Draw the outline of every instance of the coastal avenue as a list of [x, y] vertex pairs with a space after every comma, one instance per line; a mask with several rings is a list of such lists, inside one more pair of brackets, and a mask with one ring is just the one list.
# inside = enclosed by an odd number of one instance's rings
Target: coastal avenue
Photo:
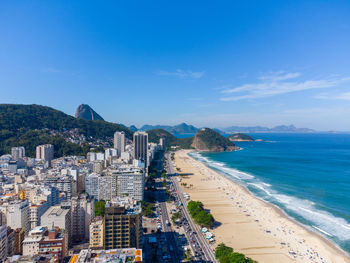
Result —
[[[197, 224], [195, 224], [192, 218], [189, 214], [186, 207], [187, 207], [187, 202], [184, 198], [183, 196], [183, 192], [181, 188], [178, 184], [178, 181], [176, 180], [172, 177], [172, 181], [175, 188], [175, 190], [178, 194], [179, 199], [183, 205], [184, 209], [183, 210], [183, 214], [187, 220], [191, 228], [197, 232], [197, 234], [193, 235], [193, 239], [199, 244], [203, 251], [205, 259], [208, 261], [213, 262], [217, 262], [211, 247], [203, 235], [201, 235], [201, 230]], [[169, 152], [166, 156], [168, 173], [170, 174], [174, 174], [176, 173], [174, 168], [173, 167], [171, 159], [169, 157]]]
[[[167, 249], [171, 256], [171, 258], [166, 260], [170, 262], [180, 262], [181, 260], [181, 256], [177, 246], [176, 238], [173, 231], [171, 227], [166, 224], [166, 222], [170, 220], [168, 216], [168, 214], [165, 201], [166, 200], [165, 193], [161, 192], [162, 196], [158, 196], [157, 200], [163, 200], [159, 202], [160, 213], [162, 224], [162, 231], [165, 234], [167, 242], [166, 241], [167, 247]], [[163, 168], [161, 158], [157, 161], [157, 171], [158, 177]]]

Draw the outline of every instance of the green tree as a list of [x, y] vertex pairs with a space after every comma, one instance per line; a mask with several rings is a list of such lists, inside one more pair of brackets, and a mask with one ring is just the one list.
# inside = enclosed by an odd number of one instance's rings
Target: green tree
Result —
[[94, 206], [94, 210], [95, 216], [104, 216], [105, 212], [105, 201], [101, 200], [99, 201], [97, 201]]

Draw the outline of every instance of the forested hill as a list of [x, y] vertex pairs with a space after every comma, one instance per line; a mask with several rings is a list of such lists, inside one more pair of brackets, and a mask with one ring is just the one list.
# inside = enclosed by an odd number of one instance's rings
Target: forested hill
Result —
[[0, 130], [6, 130], [12, 132], [18, 132], [19, 130], [42, 129], [46, 128], [49, 129], [58, 130], [78, 128], [80, 132], [86, 136], [91, 136], [95, 138], [103, 139], [106, 137], [112, 137], [115, 131], [124, 131], [130, 140], [132, 137], [132, 132], [122, 125], [100, 120], [92, 120], [77, 119], [69, 115], [55, 109], [45, 106], [35, 105], [0, 104]]
[[[132, 132], [122, 125], [99, 120], [89, 121], [91, 120], [77, 119], [62, 112], [49, 107], [38, 105], [0, 104], [0, 154], [9, 153], [11, 146], [24, 146], [29, 149], [29, 154], [33, 154], [33, 148], [35, 143], [45, 143], [41, 137], [48, 138], [47, 131], [44, 135], [42, 131], [37, 131], [45, 129], [61, 131], [78, 128], [80, 133], [88, 137], [104, 140], [113, 137], [114, 131], [124, 131], [127, 138], [132, 139]], [[60, 147], [73, 148], [76, 150], [69, 150], [64, 153], [69, 154], [67, 153], [76, 154], [83, 153], [86, 151], [81, 151], [74, 145], [70, 145], [73, 147], [68, 147], [63, 141], [56, 138], [56, 141], [59, 141], [58, 147], [55, 152], [56, 153], [60, 152]], [[50, 143], [53, 138], [46, 142], [46, 143]], [[21, 145], [24, 141], [25, 145]], [[55, 156], [61, 156], [59, 154]]]
[[165, 147], [168, 148], [171, 146], [178, 146], [185, 149], [189, 149], [191, 148], [191, 144], [193, 140], [193, 137], [185, 138], [178, 138], [167, 131], [163, 129], [155, 129], [147, 131], [148, 135], [149, 142], [159, 143], [160, 138], [163, 138], [165, 141]]

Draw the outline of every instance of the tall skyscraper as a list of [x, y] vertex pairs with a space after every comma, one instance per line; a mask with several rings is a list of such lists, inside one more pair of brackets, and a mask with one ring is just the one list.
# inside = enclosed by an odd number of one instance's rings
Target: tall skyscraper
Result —
[[125, 151], [125, 133], [123, 132], [118, 132], [118, 131], [114, 133], [114, 148], [117, 149], [118, 153], [118, 156], [121, 156], [121, 153]]
[[16, 160], [17, 160], [21, 158], [25, 157], [25, 149], [22, 145], [21, 147], [12, 147], [11, 150], [11, 155], [15, 161]]
[[133, 137], [134, 151], [134, 158], [137, 160], [143, 160], [145, 163], [145, 168], [147, 168], [147, 158], [148, 140], [148, 134], [145, 132], [135, 132]]
[[46, 144], [44, 145], [40, 145], [36, 147], [36, 159], [40, 159], [46, 161], [44, 162], [48, 162], [51, 167], [51, 161], [53, 160], [54, 154], [54, 146], [50, 144]]

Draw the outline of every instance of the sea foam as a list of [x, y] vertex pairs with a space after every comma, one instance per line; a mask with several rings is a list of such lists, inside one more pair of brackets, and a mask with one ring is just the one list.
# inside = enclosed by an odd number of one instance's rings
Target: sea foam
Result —
[[258, 190], [257, 196], [267, 201], [277, 205], [287, 213], [290, 211], [307, 221], [309, 227], [314, 229], [321, 234], [330, 237], [334, 237], [341, 241], [350, 241], [350, 223], [343, 218], [337, 217], [326, 211], [317, 209], [312, 201], [295, 197], [280, 193], [273, 189], [272, 185], [264, 182], [250, 174], [227, 166], [225, 163], [211, 160], [207, 157], [202, 156], [200, 153], [194, 152], [191, 156], [218, 171], [227, 177], [232, 179], [246, 186], [254, 188]]

